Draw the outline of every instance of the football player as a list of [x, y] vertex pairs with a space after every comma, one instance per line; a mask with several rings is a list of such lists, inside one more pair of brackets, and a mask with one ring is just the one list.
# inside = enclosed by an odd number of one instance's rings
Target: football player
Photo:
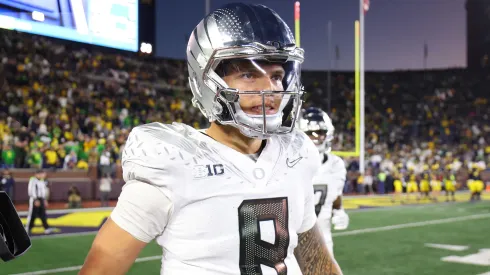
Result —
[[[410, 171], [408, 181], [406, 187], [406, 200], [409, 201], [411, 200], [411, 194], [417, 194], [418, 190], [419, 190], [417, 181], [415, 176], [412, 171]], [[417, 200], [421, 199], [420, 198], [420, 196], [416, 195], [415, 195]]]
[[394, 188], [394, 192], [392, 196], [392, 203], [394, 203], [398, 201], [403, 204], [404, 204], [403, 195], [402, 197], [403, 189], [403, 184], [402, 179], [403, 181], [403, 175], [398, 174], [400, 173], [395, 173], [394, 176], [394, 183], [393, 181]]
[[456, 179], [454, 175], [449, 168], [448, 170], [447, 168], [445, 175], [444, 184], [446, 196], [446, 202], [450, 201], [449, 200], [449, 194], [451, 194], [452, 200], [452, 201], [456, 201], [455, 199], [456, 183]]
[[438, 202], [438, 198], [442, 189], [442, 184], [440, 180], [438, 179], [437, 174], [431, 174], [431, 179], [430, 184], [432, 200], [435, 202]]
[[469, 189], [471, 194], [470, 201], [482, 200], [481, 199], [481, 192], [485, 189], [485, 185], [481, 179], [480, 172], [478, 168], [479, 167], [473, 167], [472, 171], [468, 180], [467, 181], [467, 185]]
[[161, 274], [237, 275], [260, 274], [341, 274], [340, 269], [329, 253], [316, 222], [312, 179], [320, 163], [318, 153], [312, 141], [303, 133], [294, 127], [301, 105], [303, 92], [300, 80], [300, 70], [304, 57], [304, 50], [296, 46], [292, 32], [276, 12], [262, 5], [234, 4], [225, 5], [206, 16], [193, 31], [187, 46], [187, 57], [190, 87], [193, 94], [192, 103], [211, 121], [211, 126], [202, 132], [182, 123], [165, 124], [151, 123], [133, 128], [127, 140], [122, 157], [123, 176], [126, 183], [119, 197], [117, 205], [98, 233], [81, 270], [81, 274], [125, 274], [146, 244], [155, 239], [162, 248]]
[[343, 160], [339, 157], [331, 153], [331, 144], [334, 137], [334, 127], [331, 120], [325, 112], [318, 108], [311, 107], [302, 111], [298, 123], [299, 129], [305, 132], [315, 144], [320, 154], [321, 167], [317, 172], [313, 180], [315, 195], [315, 208], [318, 219], [318, 224], [323, 233], [329, 251], [333, 256], [333, 243], [331, 229], [333, 223], [334, 230], [345, 230], [349, 224], [349, 217], [342, 207], [342, 196], [347, 174], [346, 168]]
[[422, 179], [420, 181], [420, 198], [429, 199], [429, 200], [431, 199], [430, 192], [431, 191], [430, 187], [429, 172], [423, 172], [422, 176], [421, 174]]

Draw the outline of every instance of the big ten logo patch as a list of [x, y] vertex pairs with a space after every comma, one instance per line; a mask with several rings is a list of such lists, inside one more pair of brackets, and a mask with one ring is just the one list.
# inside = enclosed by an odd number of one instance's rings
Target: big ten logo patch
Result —
[[193, 177], [195, 178], [199, 178], [223, 175], [225, 171], [224, 166], [221, 164], [213, 164], [211, 165], [198, 165], [194, 166], [193, 171]]

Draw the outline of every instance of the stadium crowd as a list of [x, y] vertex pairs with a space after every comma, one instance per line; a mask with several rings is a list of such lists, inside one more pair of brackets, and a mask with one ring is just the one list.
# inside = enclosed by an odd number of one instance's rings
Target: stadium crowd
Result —
[[136, 58], [129, 58], [119, 55], [92, 54], [85, 50], [72, 50], [69, 45], [57, 44], [48, 38], [35, 37], [13, 32], [1, 32], [1, 40], [0, 58], [3, 68], [2, 74], [6, 79], [2, 89], [3, 99], [0, 103], [0, 134], [2, 146], [2, 165], [7, 168], [46, 168], [69, 169], [76, 168], [85, 169], [100, 162], [109, 153], [112, 164], [117, 162], [121, 148], [131, 128], [136, 125], [153, 121], [171, 122], [180, 121], [199, 127], [203, 120], [201, 114], [187, 107], [189, 94], [181, 92], [184, 86], [183, 62], [161, 61], [143, 62]]
[[[207, 121], [196, 108], [190, 107], [190, 94], [186, 78], [187, 67], [184, 61], [151, 58], [119, 53], [109, 54], [72, 48], [71, 44], [58, 42], [52, 39], [9, 31], [0, 31], [0, 90], [2, 97], [0, 104], [0, 122], [1, 166], [5, 168], [87, 169], [91, 166], [108, 167], [102, 173], [109, 174], [118, 163], [126, 139], [132, 127], [144, 123], [156, 121], [167, 123], [174, 121], [184, 122], [198, 128], [207, 127]], [[425, 171], [450, 172], [462, 177], [476, 168], [480, 171], [490, 167], [490, 109], [486, 87], [490, 87], [490, 75], [488, 71], [472, 72], [463, 69], [381, 72], [366, 73], [366, 146], [368, 168], [365, 176], [357, 173], [359, 163], [356, 158], [347, 158], [349, 172], [347, 190], [356, 191], [359, 179], [371, 176], [375, 181], [384, 182], [383, 176], [409, 172], [421, 174]], [[336, 128], [334, 151], [353, 151], [355, 142], [354, 77], [353, 72], [333, 72], [332, 77], [332, 91], [330, 115]], [[327, 107], [325, 72], [304, 71], [302, 77], [307, 94], [305, 106], [315, 103], [317, 107]], [[379, 192], [391, 191], [383, 187], [373, 189]]]
[[[357, 158], [348, 159], [349, 173], [347, 190], [362, 192], [373, 190], [379, 192], [392, 191], [395, 174], [401, 177], [405, 185], [411, 175], [415, 175], [419, 183], [423, 175], [436, 176], [441, 181], [451, 175], [455, 176], [460, 186], [466, 186], [466, 180], [470, 174], [478, 173], [490, 167], [490, 114], [488, 90], [490, 86], [490, 71], [470, 71], [463, 69], [366, 73], [366, 144], [367, 166], [366, 177], [357, 173], [359, 166]], [[332, 109], [329, 113], [336, 128], [337, 138], [333, 145], [335, 151], [353, 151], [355, 144], [354, 88], [353, 73], [334, 73], [332, 77]], [[305, 72], [302, 77], [307, 90], [312, 92], [305, 103], [318, 102], [327, 105], [325, 94], [326, 82], [317, 80], [326, 78], [326, 74], [317, 72]]]

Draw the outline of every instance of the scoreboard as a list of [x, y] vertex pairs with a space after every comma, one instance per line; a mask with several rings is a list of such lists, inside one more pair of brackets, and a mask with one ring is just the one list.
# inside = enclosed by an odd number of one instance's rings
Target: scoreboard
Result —
[[0, 0], [0, 28], [8, 29], [90, 44], [135, 52], [139, 50], [139, 23], [138, 0]]

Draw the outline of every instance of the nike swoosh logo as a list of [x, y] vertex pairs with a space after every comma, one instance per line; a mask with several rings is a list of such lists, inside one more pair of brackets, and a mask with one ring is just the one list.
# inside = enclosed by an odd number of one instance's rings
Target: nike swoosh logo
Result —
[[289, 158], [287, 158], [286, 163], [289, 168], [291, 168], [295, 166], [303, 157], [300, 156], [300, 157], [294, 160], [290, 161]]

